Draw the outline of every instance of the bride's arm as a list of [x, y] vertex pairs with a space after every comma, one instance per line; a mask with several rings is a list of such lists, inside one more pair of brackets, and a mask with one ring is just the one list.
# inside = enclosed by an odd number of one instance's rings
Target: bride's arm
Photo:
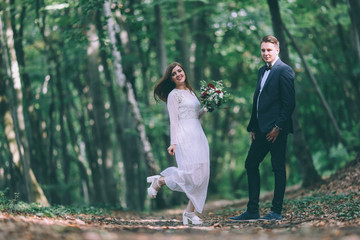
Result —
[[199, 119], [200, 119], [204, 116], [207, 111], [208, 113], [208, 111], [205, 105], [200, 109], [199, 114]]
[[172, 145], [176, 145], [178, 142], [178, 115], [179, 103], [174, 94], [172, 93], [170, 93], [167, 100], [167, 106], [169, 114], [170, 122], [170, 144]]

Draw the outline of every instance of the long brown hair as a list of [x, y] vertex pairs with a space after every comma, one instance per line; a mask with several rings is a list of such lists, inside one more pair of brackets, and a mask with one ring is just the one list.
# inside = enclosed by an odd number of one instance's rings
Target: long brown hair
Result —
[[167, 67], [167, 68], [164, 74], [157, 84], [155, 85], [154, 90], [154, 97], [157, 102], [160, 100], [164, 101], [165, 103], [167, 102], [167, 98], [169, 94], [176, 86], [176, 84], [172, 81], [171, 76], [173, 69], [177, 66], [181, 67], [185, 74], [185, 85], [190, 91], [194, 92], [188, 80], [187, 75], [184, 69], [180, 63], [174, 62]]

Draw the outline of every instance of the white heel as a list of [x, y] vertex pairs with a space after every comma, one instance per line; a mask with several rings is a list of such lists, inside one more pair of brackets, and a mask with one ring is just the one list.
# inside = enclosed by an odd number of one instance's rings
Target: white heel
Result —
[[151, 183], [156, 179], [160, 178], [162, 176], [158, 175], [152, 175], [154, 176], [147, 177], [147, 183]]
[[193, 225], [198, 225], [203, 223], [203, 221], [194, 213], [196, 212], [189, 212], [191, 213], [186, 212], [186, 209], [183, 213], [183, 223], [184, 225], [188, 225], [189, 223], [189, 219]]
[[183, 218], [183, 225], [188, 225], [188, 218], [184, 215], [185, 213], [184, 211]]
[[157, 185], [160, 189], [160, 186], [158, 182], [158, 181], [161, 176], [159, 175], [155, 175], [153, 176], [147, 177], [147, 183], [151, 183], [149, 187], [148, 189], [147, 187], [148, 196], [153, 199], [156, 198], [157, 194], [158, 191], [153, 187], [153, 184], [157, 184]]

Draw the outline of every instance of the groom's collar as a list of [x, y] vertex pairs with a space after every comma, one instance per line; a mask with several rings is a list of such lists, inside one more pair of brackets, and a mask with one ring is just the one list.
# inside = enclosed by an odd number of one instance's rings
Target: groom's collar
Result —
[[274, 62], [271, 63], [271, 66], [274, 66], [279, 59], [279, 57], [277, 57]]

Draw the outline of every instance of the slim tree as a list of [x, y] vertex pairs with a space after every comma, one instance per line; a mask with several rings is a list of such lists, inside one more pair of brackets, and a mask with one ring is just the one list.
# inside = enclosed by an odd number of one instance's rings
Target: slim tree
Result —
[[283, 23], [283, 27], [286, 33], [290, 39], [292, 45], [297, 52], [304, 66], [305, 70], [313, 85], [317, 94], [318, 94], [324, 109], [331, 122], [339, 140], [346, 146], [346, 143], [342, 135], [343, 135], [330, 107], [323, 94], [321, 90], [317, 80], [314, 75], [313, 75], [307, 62], [304, 57], [300, 48], [284, 24]]
[[[6, 115], [5, 128], [6, 135], [10, 146], [10, 150], [15, 164], [21, 171], [24, 178], [25, 192], [25, 199], [30, 202], [39, 202], [44, 205], [48, 205], [48, 202], [33, 173], [30, 166], [30, 157], [28, 140], [27, 140], [25, 128], [23, 108], [22, 104], [23, 102], [22, 88], [18, 63], [14, 46], [14, 38], [9, 15], [7, 11], [0, 10], [0, 35], [1, 41], [3, 62], [7, 73], [7, 82], [6, 87], [8, 91], [8, 98], [10, 113]], [[6, 28], [6, 37], [2, 30]], [[3, 24], [3, 15], [6, 24]]]
[[20, 9], [20, 13], [17, 15], [16, 9], [18, 5], [14, 1], [10, 1], [11, 23], [14, 36], [14, 47], [15, 49], [20, 71], [20, 76], [22, 80], [24, 97], [23, 95], [24, 114], [27, 133], [29, 137], [29, 146], [32, 151], [30, 151], [31, 157], [31, 166], [38, 178], [40, 182], [44, 182], [48, 167], [45, 154], [44, 142], [42, 136], [40, 127], [41, 125], [39, 118], [39, 114], [34, 106], [33, 102], [34, 96], [31, 87], [31, 80], [26, 68], [25, 54], [23, 41], [26, 15], [29, 9], [29, 3], [23, 3]]
[[155, 29], [157, 38], [156, 45], [156, 54], [158, 61], [158, 70], [159, 76], [162, 76], [165, 72], [167, 65], [166, 49], [165, 42], [165, 37], [163, 24], [162, 19], [162, 12], [160, 2], [161, 1], [157, 0], [154, 6], [155, 22]]
[[[193, 19], [194, 27], [194, 42], [196, 46], [195, 51], [194, 74], [195, 75], [193, 80], [195, 89], [200, 89], [200, 81], [205, 79], [205, 67], [207, 63], [207, 48], [211, 45], [211, 41], [207, 33], [209, 24], [207, 16], [209, 15], [208, 5], [203, 1], [197, 1], [193, 3], [198, 10], [199, 8], [199, 14], [194, 15]], [[219, 78], [214, 80], [220, 80]]]
[[190, 59], [191, 54], [190, 51], [190, 40], [191, 38], [189, 28], [187, 23], [186, 12], [185, 1], [183, 0], [177, 0], [177, 18], [179, 19], [179, 23], [180, 33], [176, 41], [176, 44], [179, 50], [179, 59], [182, 64], [186, 70], [189, 78], [192, 81], [194, 81], [194, 72], [191, 66]]
[[108, 202], [108, 197], [106, 191], [107, 185], [105, 184], [107, 176], [105, 172], [106, 171], [105, 166], [107, 165], [107, 161], [111, 159], [110, 153], [109, 142], [110, 137], [107, 122], [105, 118], [104, 97], [102, 91], [102, 85], [100, 82], [100, 78], [98, 70], [99, 46], [98, 37], [96, 33], [95, 25], [91, 23], [88, 26], [87, 37], [88, 35], [88, 46], [87, 50], [88, 60], [88, 68], [87, 66], [88, 73], [86, 77], [89, 79], [90, 87], [90, 92], [92, 99], [92, 107], [95, 121], [94, 122], [95, 132], [96, 146], [100, 151], [99, 158], [103, 161], [98, 165], [100, 172], [100, 179], [96, 180], [100, 182], [100, 191], [99, 193], [102, 197], [102, 202]]
[[158, 172], [158, 168], [155, 163], [151, 150], [151, 145], [148, 140], [143, 122], [141, 115], [134, 93], [132, 86], [129, 82], [126, 81], [126, 78], [123, 72], [121, 62], [121, 54], [117, 47], [116, 42], [116, 30], [119, 26], [115, 22], [112, 17], [110, 5], [110, 1], [105, 1], [104, 6], [105, 15], [107, 19], [107, 24], [108, 32], [110, 37], [111, 47], [114, 64], [114, 70], [115, 74], [116, 82], [124, 90], [127, 95], [127, 100], [130, 104], [134, 119], [137, 124], [137, 129], [142, 145], [142, 151], [144, 151], [146, 158], [146, 163], [148, 170], [150, 174], [154, 174]]
[[[58, 116], [60, 131], [60, 139], [62, 163], [62, 169], [64, 177], [64, 182], [66, 186], [65, 194], [61, 196], [61, 200], [67, 204], [71, 204], [71, 197], [69, 185], [70, 183], [70, 168], [71, 158], [67, 148], [68, 137], [66, 131], [65, 123], [64, 119], [66, 118], [65, 112], [66, 110], [64, 93], [63, 88], [63, 83], [60, 58], [60, 55], [56, 48], [56, 44], [51, 39], [51, 31], [45, 31], [46, 23], [46, 12], [42, 11], [41, 19], [40, 16], [40, 10], [38, 10], [46, 4], [43, 1], [37, 2], [36, 14], [38, 19], [39, 19], [38, 24], [40, 31], [41, 36], [45, 44], [45, 48], [48, 50], [46, 56], [49, 63], [53, 63], [54, 68], [48, 67], [50, 79], [51, 95], [52, 103], [50, 116], [51, 120], [50, 126], [54, 127], [54, 120], [52, 114], [55, 109], [56, 93], [58, 98], [59, 104], [59, 112]], [[56, 162], [52, 160], [54, 137], [53, 131], [50, 127], [50, 146], [49, 148], [50, 162], [52, 162], [52, 166], [50, 167], [50, 171], [49, 182], [57, 183], [56, 170], [57, 168], [55, 163]], [[56, 196], [56, 201], [60, 200], [59, 196], [56, 192], [52, 195]], [[53, 70], [55, 74], [50, 74]], [[57, 90], [55, 93], [55, 89]]]
[[[349, 8], [349, 13], [351, 21], [352, 31], [351, 30], [353, 42], [353, 48], [355, 49], [356, 53], [357, 59], [355, 62], [354, 69], [358, 69], [350, 72], [353, 72], [351, 79], [351, 83], [352, 83], [357, 101], [356, 102], [360, 99], [360, 84], [359, 77], [360, 79], [360, 74], [358, 70], [360, 67], [360, 13], [359, 15], [360, 9], [360, 0], [348, 0]], [[359, 110], [360, 108], [359, 104], [357, 104], [358, 108]], [[348, 58], [348, 55], [344, 57]], [[359, 133], [360, 135], [360, 130]]]
[[[5, 57], [3, 61], [6, 67], [8, 76], [8, 82], [7, 86], [9, 95], [9, 99], [12, 122], [16, 138], [16, 147], [11, 147], [15, 163], [21, 162], [22, 171], [24, 178], [26, 193], [26, 200], [32, 202], [30, 176], [30, 161], [29, 157], [28, 144], [25, 133], [25, 127], [22, 103], [22, 93], [19, 67], [16, 56], [13, 33], [10, 22], [9, 12], [5, 11], [0, 15], [0, 22], [2, 45], [4, 49], [2, 56]], [[2, 30], [4, 27], [2, 20], [3, 14], [5, 21], [6, 37]], [[11, 88], [14, 88], [15, 96], [13, 96], [13, 92]]]
[[[296, 157], [301, 174], [302, 178], [302, 184], [305, 188], [321, 181], [321, 178], [317, 172], [313, 164], [313, 160], [305, 139], [303, 132], [300, 125], [299, 119], [299, 115], [297, 106], [294, 111], [293, 117], [294, 131], [293, 138], [293, 143], [294, 153]], [[285, 62], [291, 66], [293, 66], [290, 59], [287, 44], [284, 33], [284, 26], [282, 21], [279, 7], [278, 0], [267, 0], [269, 7], [271, 15], [272, 20], [272, 24], [275, 35], [279, 40], [281, 44], [281, 49], [280, 53], [281, 57]]]
[[[122, 67], [122, 61], [121, 54], [117, 46], [116, 36], [120, 31], [120, 27], [114, 20], [112, 15], [110, 1], [104, 1], [104, 10], [105, 16], [107, 20], [107, 29], [109, 36], [111, 45], [111, 49], [114, 68], [115, 81], [125, 93], [127, 102], [129, 104], [132, 115], [133, 122], [135, 123], [137, 135], [139, 136], [139, 141], [142, 152], [145, 158], [145, 163], [148, 175], [152, 175], [158, 173], [159, 169], [154, 160], [150, 143], [147, 136], [145, 127], [137, 101], [134, 92], [132, 84], [127, 80]], [[134, 179], [127, 179], [127, 181], [134, 181]], [[127, 191], [131, 191], [134, 189], [127, 189]], [[128, 204], [132, 204], [129, 201]]]
[[[348, 0], [349, 7], [349, 12], [352, 25], [352, 31], [354, 47], [356, 51], [358, 60], [358, 67], [360, 67], [360, 14], [359, 16], [360, 8], [360, 0]], [[360, 87], [360, 83], [359, 86], [357, 87]]]

